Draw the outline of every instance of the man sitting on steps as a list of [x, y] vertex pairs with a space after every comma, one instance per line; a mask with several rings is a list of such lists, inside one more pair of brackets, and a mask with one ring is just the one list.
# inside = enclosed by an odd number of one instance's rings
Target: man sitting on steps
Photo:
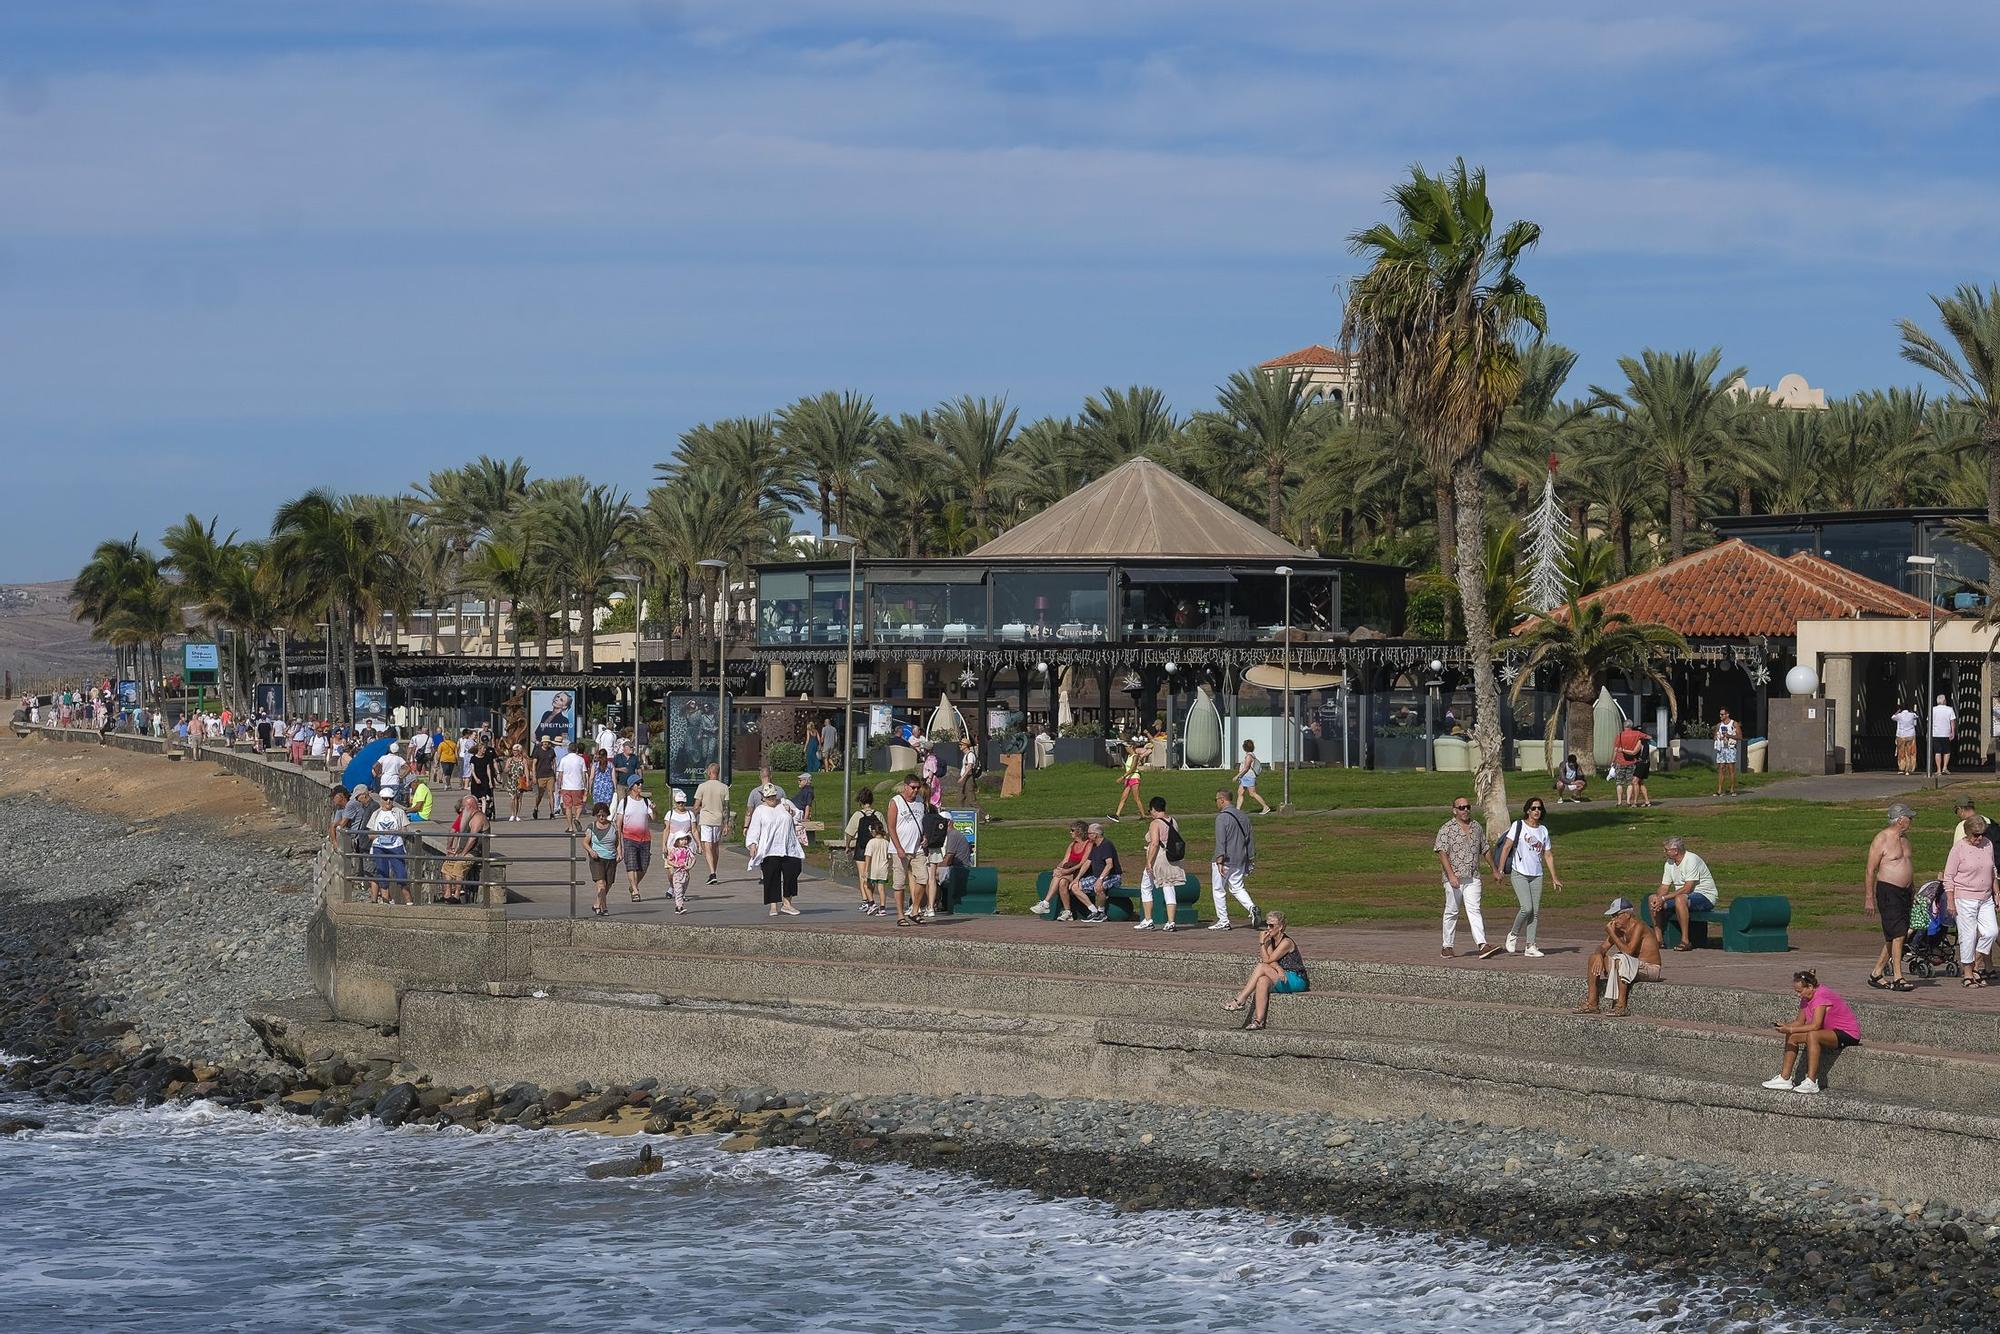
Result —
[[1658, 935], [1637, 918], [1632, 901], [1621, 897], [1612, 902], [1605, 915], [1608, 920], [1603, 943], [1587, 962], [1587, 1002], [1577, 1010], [1578, 1014], [1599, 1014], [1599, 995], [1614, 1002], [1610, 1015], [1626, 1016], [1630, 985], [1637, 980], [1657, 982], [1661, 979], [1661, 961]]

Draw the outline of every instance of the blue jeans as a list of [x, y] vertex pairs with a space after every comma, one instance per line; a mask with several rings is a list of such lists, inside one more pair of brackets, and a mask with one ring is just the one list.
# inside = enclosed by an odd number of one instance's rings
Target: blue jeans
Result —
[[378, 882], [404, 884], [408, 879], [406, 855], [401, 851], [391, 852], [377, 849], [373, 855], [374, 877]]

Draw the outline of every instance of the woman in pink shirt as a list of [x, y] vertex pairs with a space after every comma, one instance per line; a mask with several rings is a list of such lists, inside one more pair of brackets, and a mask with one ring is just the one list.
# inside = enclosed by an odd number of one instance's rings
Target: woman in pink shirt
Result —
[[1988, 985], [1985, 974], [2000, 926], [1995, 914], [1995, 849], [1983, 816], [1971, 813], [1964, 822], [1964, 838], [1953, 846], [1945, 867], [1946, 910], [1956, 914], [1962, 987], [1982, 987]]
[[[1785, 1037], [1785, 1050], [1780, 1073], [1764, 1083], [1764, 1088], [1792, 1090], [1805, 1095], [1822, 1092], [1816, 1078], [1822, 1053], [1861, 1044], [1858, 1022], [1847, 1002], [1831, 987], [1820, 983], [1812, 970], [1800, 970], [1793, 975], [1792, 987], [1799, 999], [1798, 1017], [1794, 1023], [1774, 1022], [1774, 1028]], [[1797, 1055], [1802, 1049], [1806, 1057], [1805, 1078], [1793, 1088], [1792, 1077]]]

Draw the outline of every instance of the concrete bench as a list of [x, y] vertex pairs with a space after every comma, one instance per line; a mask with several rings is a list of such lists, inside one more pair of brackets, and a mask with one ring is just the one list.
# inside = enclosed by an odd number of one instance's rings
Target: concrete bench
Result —
[[[1139, 887], [1137, 880], [1129, 880], [1105, 892], [1105, 912], [1108, 920], [1136, 923], [1141, 917]], [[1199, 925], [1200, 882], [1196, 875], [1189, 873], [1184, 883], [1172, 892], [1174, 900], [1173, 920], [1177, 927]], [[1047, 897], [1054, 872], [1045, 870], [1038, 875], [1036, 885], [1037, 899]], [[1163, 925], [1165, 921], [1165, 892], [1157, 898], [1152, 920]], [[1061, 909], [1054, 909], [1047, 915], [1046, 920], [1056, 921]]]
[[[1789, 950], [1788, 929], [1792, 913], [1789, 897], [1780, 895], [1751, 895], [1734, 898], [1720, 910], [1689, 911], [1689, 945], [1698, 949], [1710, 944], [1710, 926], [1721, 928], [1721, 946], [1725, 951], [1750, 953], [1783, 952]], [[1663, 948], [1672, 949], [1680, 942], [1680, 932], [1677, 915], [1669, 915], [1667, 922], [1658, 925]], [[1641, 919], [1652, 925], [1649, 903], [1643, 898], [1638, 905]]]
[[997, 914], [998, 868], [954, 866], [941, 874], [940, 887], [943, 904], [954, 914]]

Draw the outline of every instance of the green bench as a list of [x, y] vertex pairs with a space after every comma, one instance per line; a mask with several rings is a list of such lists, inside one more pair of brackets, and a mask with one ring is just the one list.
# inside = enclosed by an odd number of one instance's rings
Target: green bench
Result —
[[997, 868], [954, 866], [944, 873], [940, 881], [941, 904], [950, 912], [964, 914], [997, 914], [998, 876]]
[[[1788, 929], [1793, 914], [1789, 897], [1780, 895], [1752, 895], [1735, 897], [1719, 910], [1689, 911], [1690, 947], [1703, 948], [1710, 943], [1710, 926], [1721, 928], [1721, 944], [1724, 951], [1750, 953], [1783, 952], [1789, 950]], [[1663, 948], [1672, 949], [1681, 941], [1677, 914], [1670, 914], [1667, 921], [1658, 927]], [[1650, 904], [1642, 898], [1638, 905], [1640, 918], [1652, 927]]]
[[[1139, 889], [1137, 882], [1125, 882], [1105, 894], [1105, 912], [1108, 920], [1137, 923], [1141, 917]], [[1174, 900], [1173, 921], [1177, 927], [1199, 925], [1201, 920], [1199, 915], [1200, 883], [1196, 875], [1189, 873], [1182, 885], [1172, 891]], [[1037, 875], [1036, 899], [1046, 898], [1054, 872], [1046, 870]], [[1165, 925], [1165, 890], [1156, 896], [1153, 919], [1157, 925]], [[1053, 908], [1044, 919], [1052, 922], [1058, 919], [1060, 908]]]

